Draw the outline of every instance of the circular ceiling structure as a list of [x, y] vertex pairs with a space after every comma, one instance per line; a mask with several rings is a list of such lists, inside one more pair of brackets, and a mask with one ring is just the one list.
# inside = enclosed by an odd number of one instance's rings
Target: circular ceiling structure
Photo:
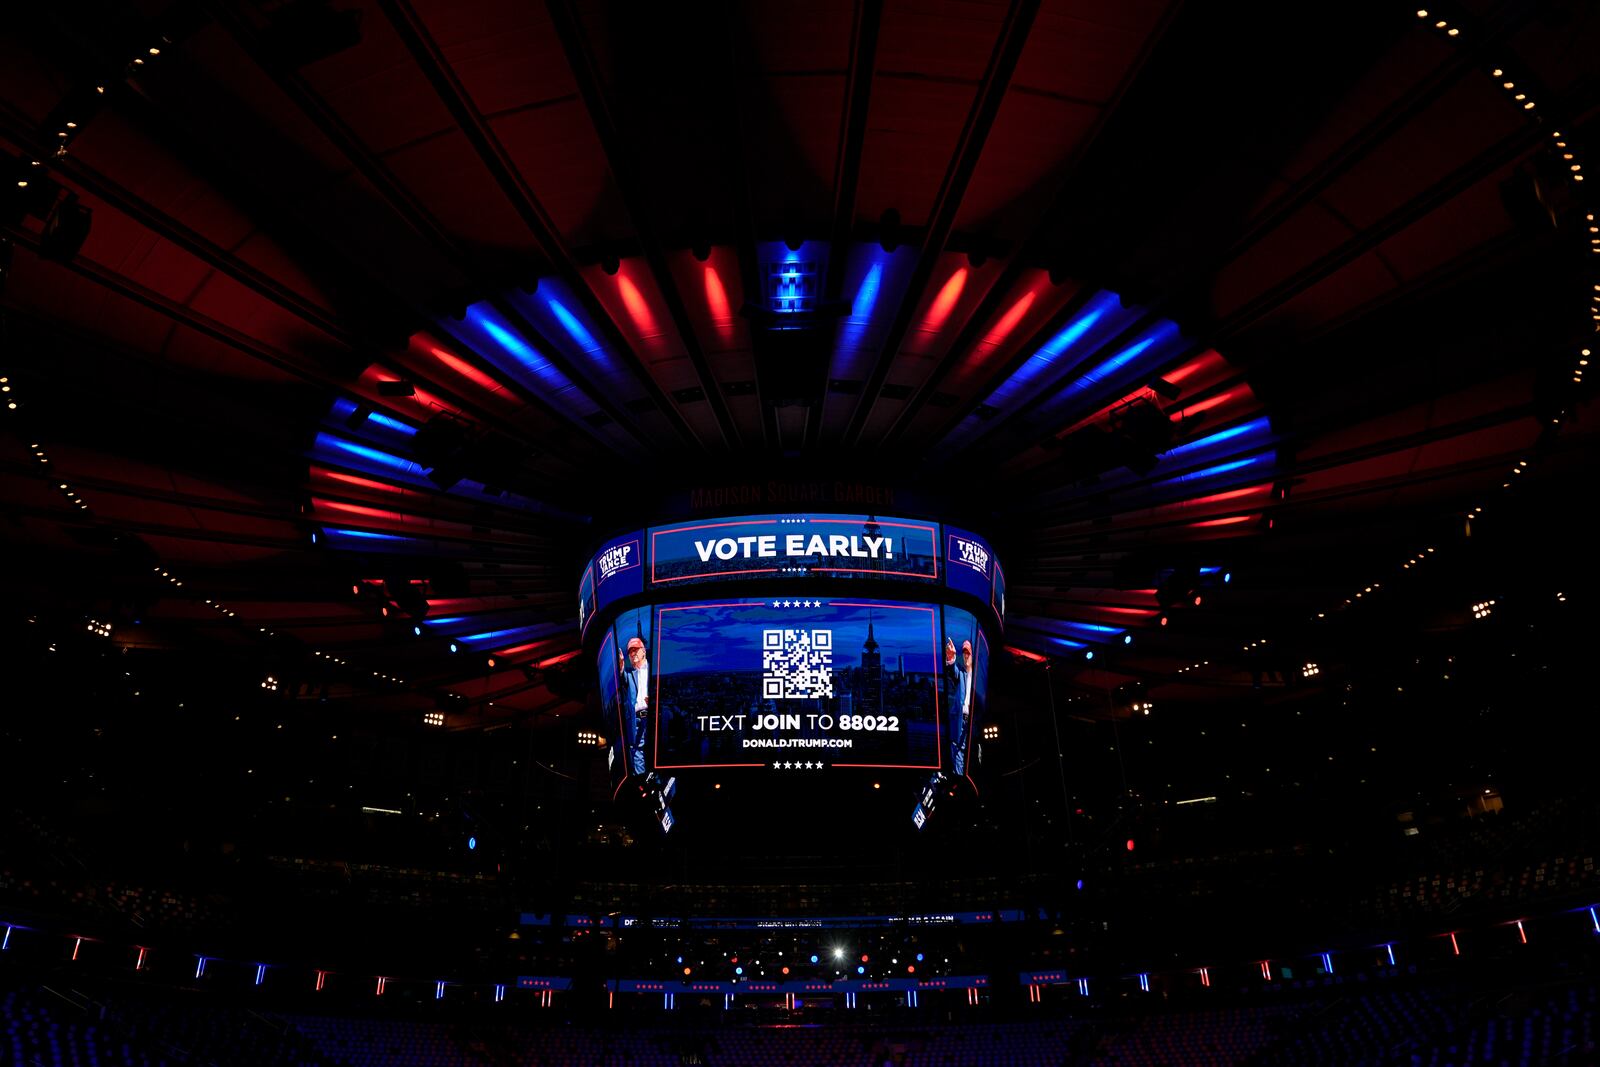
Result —
[[[1430, 588], [1433, 570], [1486, 518], [1518, 509], [1526, 488], [1591, 476], [1593, 419], [1585, 376], [1600, 300], [1600, 240], [1586, 183], [1600, 26], [1585, 5], [1364, 6], [1338, 13], [1168, 3], [812, 4], [801, 18], [780, 7], [301, 1], [284, 5], [58, 5], [26, 11], [5, 38], [0, 139], [5, 338], [8, 540], [30, 560], [18, 596], [44, 610], [114, 622], [118, 643], [224, 659], [301, 699], [465, 728], [583, 716], [574, 596], [582, 562], [608, 535], [663, 519], [741, 511], [842, 510], [945, 518], [989, 536], [1008, 565], [1007, 646], [1018, 670], [1049, 665], [1088, 714], [1293, 688], [1330, 667], [1325, 637]], [[1464, 596], [1436, 626], [1469, 622]]]

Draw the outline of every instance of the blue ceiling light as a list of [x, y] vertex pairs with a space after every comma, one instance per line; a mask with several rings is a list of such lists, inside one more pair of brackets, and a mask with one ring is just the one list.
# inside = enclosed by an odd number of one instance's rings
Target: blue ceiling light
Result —
[[815, 310], [818, 265], [813, 261], [801, 261], [794, 253], [782, 263], [773, 265], [769, 273], [769, 298], [772, 311], [781, 314], [799, 314]]
[[486, 300], [468, 308], [466, 318], [459, 323], [447, 318], [441, 324], [459, 339], [525, 387], [551, 400], [579, 395], [578, 387], [526, 338], [512, 328]]
[[849, 312], [840, 319], [829, 369], [830, 378], [861, 380], [868, 374], [873, 357], [883, 345], [891, 319], [904, 297], [917, 261], [917, 248], [905, 245], [892, 252], [886, 252], [877, 244], [853, 245], [845, 281], [846, 290], [854, 286]]
[[880, 295], [883, 279], [883, 264], [881, 260], [873, 262], [857, 291], [852, 307], [852, 318], [861, 321], [869, 319]]
[[467, 847], [469, 851], [475, 850], [477, 846], [477, 840], [475, 836], [469, 836], [467, 843]]
[[324, 532], [331, 536], [388, 541], [404, 541], [413, 540], [412, 538], [391, 534], [369, 531], [344, 528], [324, 527]]
[[1270, 423], [1268, 418], [1260, 417], [1169, 449], [1165, 454], [1166, 459], [1201, 451], [1229, 441], [1233, 441], [1249, 436], [1261, 436], [1270, 433]]
[[782, 242], [762, 242], [756, 250], [762, 278], [762, 298], [767, 310], [779, 318], [771, 327], [779, 329], [797, 328], [800, 324], [783, 320], [805, 318], [817, 310], [825, 247], [822, 242], [803, 242], [798, 250], [791, 250]]
[[352, 460], [362, 461], [356, 466], [370, 471], [376, 468], [382, 473], [391, 475], [398, 474], [413, 479], [424, 479], [421, 470], [414, 462], [385, 451], [339, 438], [325, 432], [319, 432], [314, 440], [313, 451], [333, 462], [348, 463]]
[[551, 296], [545, 298], [545, 304], [565, 332], [587, 352], [593, 353], [603, 351], [603, 347], [593, 334], [563, 303]]
[[[369, 425], [409, 437], [414, 436], [418, 430], [409, 424], [379, 412], [368, 410], [361, 421], [351, 428], [359, 430]], [[334, 400], [328, 416], [329, 421], [348, 426], [352, 417], [360, 410], [360, 406], [352, 399], [340, 397]]]
[[1158, 485], [1178, 484], [1202, 480], [1265, 463], [1270, 463], [1274, 457], [1271, 452], [1212, 466], [1195, 471], [1161, 480]]
[[1093, 633], [1114, 635], [1123, 632], [1125, 628], [1121, 627], [1068, 620], [1061, 620], [1061, 624], [1075, 630], [1088, 631]]
[[832, 377], [855, 377], [857, 357], [867, 345], [873, 324], [872, 317], [883, 292], [886, 254], [875, 246], [870, 246], [867, 253], [871, 261], [857, 288], [850, 312], [840, 323], [831, 370]]
[[[309, 456], [320, 461], [407, 483], [434, 492], [440, 491], [437, 485], [428, 479], [418, 463], [387, 451], [340, 437], [325, 431], [318, 431]], [[496, 503], [526, 511], [537, 511], [554, 516], [587, 522], [588, 517], [551, 508], [526, 496], [501, 490], [495, 497]], [[483, 482], [463, 479], [448, 491], [453, 496], [480, 498], [485, 495]]]
[[1170, 321], [1163, 321], [1147, 331], [1138, 339], [1078, 378], [1063, 389], [1057, 399], [1062, 401], [1069, 400], [1091, 389], [1106, 384], [1126, 371], [1152, 369], [1169, 354], [1172, 342], [1181, 340], [1177, 325]]
[[512, 628], [460, 636], [456, 639], [463, 642], [476, 642], [507, 638], [508, 636], [520, 634], [530, 629], [529, 627], [517, 627]]
[[413, 436], [418, 432], [415, 427], [386, 415], [378, 412], [371, 412], [367, 417], [367, 421], [388, 430], [407, 436]]
[[1116, 294], [1102, 291], [1089, 301], [1069, 323], [1041, 347], [989, 396], [986, 403], [994, 407], [1001, 407], [1012, 400], [1047, 371], [1057, 365], [1089, 334], [1092, 329], [1120, 305]]

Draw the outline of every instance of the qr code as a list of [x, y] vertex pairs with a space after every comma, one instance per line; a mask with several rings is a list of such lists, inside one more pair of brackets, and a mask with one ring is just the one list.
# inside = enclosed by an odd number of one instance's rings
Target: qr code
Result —
[[766, 629], [763, 633], [763, 666], [762, 695], [764, 699], [808, 699], [834, 696], [832, 670], [832, 630]]

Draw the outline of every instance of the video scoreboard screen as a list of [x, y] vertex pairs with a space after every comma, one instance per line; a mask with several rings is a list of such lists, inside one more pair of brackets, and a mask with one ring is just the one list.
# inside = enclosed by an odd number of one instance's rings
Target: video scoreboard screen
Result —
[[[711, 768], [833, 769], [907, 769], [941, 785], [969, 777], [986, 708], [990, 637], [1003, 623], [1004, 579], [991, 547], [977, 534], [931, 522], [856, 515], [757, 515], [655, 527], [616, 538], [602, 546], [580, 579], [580, 627], [596, 652], [596, 673], [616, 789], [631, 777], [655, 793], [668, 826], [671, 783], [677, 774]], [[716, 596], [709, 583], [736, 595]]]

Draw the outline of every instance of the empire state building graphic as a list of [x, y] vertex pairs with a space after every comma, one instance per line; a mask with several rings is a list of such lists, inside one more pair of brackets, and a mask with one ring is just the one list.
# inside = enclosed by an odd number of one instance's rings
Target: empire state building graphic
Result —
[[875, 639], [870, 613], [868, 633], [862, 648], [860, 667], [860, 683], [859, 709], [861, 713], [877, 715], [883, 713], [883, 683], [880, 647]]

